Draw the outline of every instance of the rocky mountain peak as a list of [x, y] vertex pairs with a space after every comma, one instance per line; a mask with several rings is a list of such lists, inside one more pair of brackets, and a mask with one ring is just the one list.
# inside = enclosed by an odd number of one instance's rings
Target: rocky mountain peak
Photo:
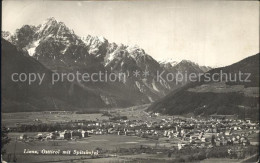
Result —
[[2, 33], [2, 38], [4, 38], [4, 39], [9, 41], [10, 42], [11, 42], [11, 38], [12, 34], [10, 32], [6, 31], [2, 31], [1, 35]]
[[48, 18], [47, 18], [45, 22], [58, 22], [54, 17], [50, 17]]
[[97, 48], [95, 47], [100, 46], [105, 43], [108, 43], [108, 40], [102, 36], [94, 36], [89, 35], [81, 37], [81, 39], [87, 46], [91, 46], [91, 48]]
[[172, 58], [166, 58], [168, 59], [163, 59], [159, 61], [158, 61], [161, 66], [161, 67], [170, 68], [176, 65], [177, 63], [178, 65], [178, 62]]
[[88, 48], [88, 50], [89, 54], [95, 56], [97, 58], [103, 58], [107, 52], [107, 51], [109, 44], [108, 40], [105, 38], [101, 36], [94, 36], [89, 35], [81, 37], [81, 39], [85, 44]]
[[197, 64], [189, 60], [183, 59], [185, 60], [183, 60], [179, 63], [186, 64]]
[[40, 25], [38, 30], [37, 32], [37, 36], [38, 40], [40, 38], [53, 36], [56, 37], [71, 37], [71, 35], [75, 35], [73, 30], [69, 29], [63, 22], [58, 22], [55, 18], [51, 17], [53, 18], [48, 18], [44, 23]]
[[135, 46], [128, 46], [126, 49], [127, 52], [134, 58], [146, 55], [145, 51], [137, 45], [133, 45]]

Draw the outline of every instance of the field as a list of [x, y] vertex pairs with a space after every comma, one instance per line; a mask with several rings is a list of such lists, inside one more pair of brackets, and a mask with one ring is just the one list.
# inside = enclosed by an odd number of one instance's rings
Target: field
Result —
[[99, 113], [97, 114], [82, 114], [70, 113], [60, 112], [60, 114], [55, 114], [48, 112], [20, 112], [16, 113], [2, 113], [2, 122], [4, 126], [8, 127], [12, 127], [16, 125], [17, 123], [21, 124], [42, 123], [47, 123], [64, 122], [68, 122], [78, 120], [100, 120], [107, 119], [109, 118], [105, 116], [101, 116], [103, 115]]
[[[149, 146], [155, 146], [156, 142], [155, 140], [147, 139], [142, 138], [133, 136], [111, 135], [94, 135], [90, 137], [83, 139], [75, 141], [60, 140], [42, 141], [34, 141], [30, 142], [18, 141], [17, 140], [15, 144], [15, 138], [19, 137], [20, 133], [10, 133], [9, 136], [13, 140], [6, 146], [7, 152], [7, 156], [6, 154], [4, 158], [6, 161], [8, 153], [11, 154], [15, 153], [19, 163], [22, 160], [26, 160], [26, 162], [38, 162], [39, 159], [41, 162], [53, 160], [51, 161], [68, 161], [72, 160], [76, 161], [78, 158], [79, 160], [86, 159], [90, 159], [90, 156], [82, 156], [50, 155], [38, 155], [24, 154], [24, 149], [35, 150], [43, 150], [41, 149], [52, 150], [56, 149], [65, 150], [85, 150], [94, 151], [98, 148], [104, 150], [113, 150], [115, 151], [120, 148], [140, 148], [140, 145]], [[125, 160], [125, 158], [105, 158], [104, 160], [108, 161], [112, 159], [115, 160]], [[37, 133], [26, 133], [31, 136]], [[131, 158], [129, 155], [127, 159]], [[102, 161], [97, 159], [95, 161]]]
[[[18, 124], [46, 123], [65, 122], [69, 122], [79, 120], [87, 120], [92, 121], [107, 120], [110, 118], [106, 116], [105, 115], [104, 117], [102, 113], [84, 114], [77, 114], [73, 112], [62, 112], [64, 111], [57, 112], [53, 112], [48, 111], [44, 112], [28, 112], [6, 113], [2, 113], [2, 124], [7, 127], [15, 127], [17, 123]], [[138, 106], [127, 108], [123, 108], [111, 109], [108, 111], [112, 114], [123, 116], [128, 116], [126, 117], [130, 120], [139, 120], [152, 122], [155, 121], [159, 122], [163, 119], [171, 118], [174, 116], [161, 115], [153, 117], [149, 116], [149, 114], [145, 111], [149, 105], [140, 105], [142, 106]], [[185, 118], [186, 117], [180, 116], [177, 117], [181, 118]]]
[[236, 163], [242, 161], [238, 159], [234, 159], [222, 158], [209, 158], [211, 159], [206, 159], [202, 161], [199, 162], [204, 163], [213, 163], [211, 162], [218, 163]]
[[[58, 115], [55, 111], [56, 114], [48, 112], [28, 112], [6, 113], [2, 113], [2, 124], [7, 127], [15, 127], [17, 123], [18, 124], [47, 123], [64, 122], [68, 122], [80, 120], [96, 121], [101, 120], [107, 120], [110, 118], [106, 116], [102, 116], [102, 113], [86, 114], [80, 114], [63, 112], [61, 111]], [[162, 115], [154, 117], [149, 116], [147, 112], [144, 112], [148, 105], [145, 105], [140, 107], [123, 108], [110, 110], [111, 113], [114, 114], [122, 116], [127, 116], [129, 120], [137, 120], [148, 121], [150, 122], [155, 121], [159, 122], [163, 119], [169, 118], [174, 116], [166, 116]], [[181, 119], [181, 116], [177, 116], [180, 117]]]
[[257, 133], [255, 133], [249, 136], [249, 141], [250, 139], [251, 144], [255, 145], [259, 145], [259, 132]]
[[163, 115], [155, 116], [151, 117], [146, 111], [146, 109], [150, 106], [148, 105], [140, 105], [142, 106], [137, 106], [121, 109], [113, 109], [112, 111], [117, 113], [118, 114], [122, 116], [127, 116], [129, 120], [139, 120], [153, 122], [159, 122], [163, 119], [171, 118], [175, 117], [182, 118], [187, 118], [183, 116], [173, 116]]

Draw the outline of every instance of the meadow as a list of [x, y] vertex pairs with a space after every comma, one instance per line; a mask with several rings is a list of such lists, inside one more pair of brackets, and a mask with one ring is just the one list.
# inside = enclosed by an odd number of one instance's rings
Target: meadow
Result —
[[2, 113], [2, 122], [4, 126], [9, 127], [15, 127], [17, 123], [18, 124], [24, 124], [41, 123], [45, 123], [49, 124], [57, 122], [68, 122], [80, 120], [87, 120], [91, 121], [102, 120], [108, 120], [108, 117], [104, 116], [103, 117], [101, 113], [87, 114], [77, 114], [73, 112], [72, 113], [62, 112], [61, 110], [60, 114], [54, 114], [50, 112], [27, 112], [7, 113]]
[[[8, 154], [12, 154], [12, 158], [14, 153], [15, 153], [18, 162], [24, 162], [22, 161], [31, 162], [39, 162], [40, 159], [41, 162], [54, 161], [66, 161], [87, 159], [87, 160], [91, 158], [91, 156], [80, 155], [78, 156], [72, 155], [66, 156], [68, 155], [42, 155], [28, 154], [24, 154], [24, 149], [35, 150], [53, 150], [57, 149], [64, 150], [82, 150], [97, 151], [95, 150], [104, 151], [108, 150], [114, 152], [109, 154], [117, 154], [116, 151], [121, 148], [140, 148], [141, 145], [146, 146], [155, 146], [156, 142], [155, 140], [147, 139], [142, 138], [134, 136], [110, 135], [93, 135], [89, 137], [83, 139], [75, 140], [60, 140], [38, 141], [33, 141], [29, 142], [17, 140], [15, 139], [21, 135], [21, 133], [9, 133], [9, 137], [13, 140], [6, 146], [6, 150], [7, 154], [4, 157], [5, 160], [8, 160]], [[38, 133], [25, 133], [29, 136], [36, 135]], [[105, 158], [105, 160], [111, 160], [111, 158]], [[113, 158], [119, 160], [119, 158]]]

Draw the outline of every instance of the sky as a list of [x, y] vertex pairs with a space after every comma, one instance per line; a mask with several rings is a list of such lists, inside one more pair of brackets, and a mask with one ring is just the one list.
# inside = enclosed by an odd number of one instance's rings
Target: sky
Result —
[[83, 36], [91, 35], [100, 36], [107, 38], [109, 42], [122, 43], [126, 45], [137, 45], [144, 49], [146, 53], [150, 55], [157, 60], [166, 60], [171, 58], [177, 61], [184, 59], [190, 60], [202, 65], [217, 67], [229, 65], [255, 54], [259, 52], [259, 1], [219, 1], [215, 0], [203, 1], [152, 0], [112, 1], [39, 1], [3, 0], [2, 5], [2, 30], [13, 33], [16, 29], [21, 27], [26, 24], [31, 25], [38, 25], [42, 23], [49, 17], [55, 17], [58, 21], [62, 21], [78, 35]]

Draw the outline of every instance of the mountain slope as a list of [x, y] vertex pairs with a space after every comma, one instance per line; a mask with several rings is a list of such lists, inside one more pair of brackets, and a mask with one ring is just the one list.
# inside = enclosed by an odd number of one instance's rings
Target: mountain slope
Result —
[[[258, 118], [256, 113], [258, 113], [259, 105], [259, 100], [258, 102], [259, 94], [259, 54], [256, 54], [230, 66], [214, 69], [213, 69], [208, 72], [208, 76], [212, 77], [216, 73], [222, 74], [222, 83], [219, 76], [218, 81], [213, 82], [213, 81], [207, 83], [205, 74], [200, 82], [199, 81], [192, 83], [187, 84], [187, 85], [172, 92], [170, 94], [154, 103], [147, 109], [150, 111], [157, 112], [174, 115], [187, 114], [191, 113], [197, 115], [225, 114], [237, 114], [241, 117], [247, 113], [246, 117]], [[231, 73], [234, 78], [234, 73], [239, 73], [239, 71], [243, 73], [251, 73], [249, 79], [252, 82], [243, 82], [239, 81], [235, 82], [225, 82], [226, 76], [222, 73]], [[243, 79], [247, 78], [244, 75]]]
[[[2, 98], [3, 96], [2, 111], [5, 112], [33, 111], [56, 110], [86, 110], [90, 108], [97, 108], [104, 107], [105, 104], [98, 94], [94, 93], [93, 91], [87, 90], [75, 83], [70, 83], [66, 81], [57, 83], [54, 85], [51, 84], [51, 71], [44, 67], [43, 65], [33, 58], [24, 55], [22, 51], [17, 50], [15, 46], [3, 39], [2, 40]], [[15, 82], [11, 80], [11, 75], [14, 73], [24, 73], [28, 75], [30, 73], [34, 73], [45, 74], [44, 80], [41, 85], [38, 85], [39, 81], [38, 78], [36, 82], [30, 85], [25, 82]]]

